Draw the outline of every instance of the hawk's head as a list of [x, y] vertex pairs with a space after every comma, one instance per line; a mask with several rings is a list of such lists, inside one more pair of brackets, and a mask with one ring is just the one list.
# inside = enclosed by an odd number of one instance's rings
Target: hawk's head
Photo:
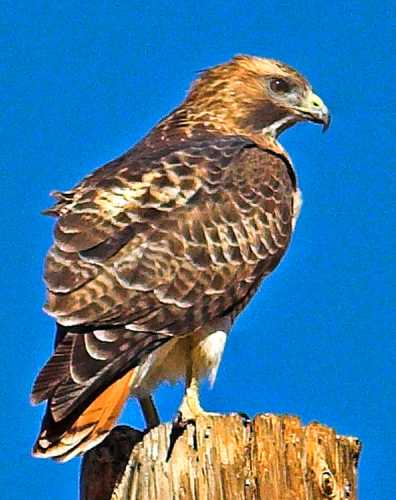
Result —
[[322, 124], [325, 131], [328, 127], [330, 120], [329, 112], [325, 104], [313, 91], [307, 80], [293, 68], [274, 60], [242, 55], [238, 55], [229, 62], [204, 71], [193, 84], [184, 104], [190, 112], [190, 118], [223, 130], [246, 134], [265, 134], [275, 137], [281, 132], [295, 123], [307, 120]]

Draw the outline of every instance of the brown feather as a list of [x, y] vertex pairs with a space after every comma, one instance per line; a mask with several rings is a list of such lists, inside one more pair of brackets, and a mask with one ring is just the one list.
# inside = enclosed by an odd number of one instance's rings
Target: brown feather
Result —
[[33, 388], [32, 402], [49, 401], [36, 454], [67, 458], [90, 447], [109, 431], [126, 398], [126, 388], [134, 382], [129, 370], [144, 363], [150, 353], [172, 337], [192, 335], [210, 322], [235, 317], [249, 301], [262, 279], [275, 269], [290, 243], [295, 214], [296, 178], [287, 155], [274, 138], [262, 133], [262, 128], [286, 116], [291, 110], [276, 105], [266, 93], [263, 79], [275, 74], [289, 78], [302, 88], [308, 88], [308, 83], [294, 70], [275, 61], [239, 56], [228, 63], [211, 69], [200, 75], [183, 104], [156, 126], [140, 143], [120, 157], [90, 174], [71, 190], [55, 194], [58, 203], [46, 212], [58, 216], [54, 243], [46, 259], [45, 277], [48, 291], [46, 310], [62, 327], [62, 337], [52, 357], [40, 373]]

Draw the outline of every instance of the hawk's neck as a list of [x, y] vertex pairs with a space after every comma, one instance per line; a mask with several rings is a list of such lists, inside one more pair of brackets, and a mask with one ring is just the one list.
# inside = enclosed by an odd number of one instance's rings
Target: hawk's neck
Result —
[[171, 144], [182, 143], [195, 138], [201, 138], [210, 141], [210, 137], [229, 136], [238, 136], [243, 137], [256, 144], [260, 148], [274, 153], [279, 156], [284, 157], [287, 162], [292, 166], [292, 162], [288, 154], [274, 135], [265, 131], [255, 131], [255, 132], [229, 125], [227, 121], [212, 119], [208, 115], [206, 120], [189, 119], [184, 108], [179, 108], [159, 122], [137, 146], [137, 148], [143, 147], [151, 149], [160, 146], [166, 147]]

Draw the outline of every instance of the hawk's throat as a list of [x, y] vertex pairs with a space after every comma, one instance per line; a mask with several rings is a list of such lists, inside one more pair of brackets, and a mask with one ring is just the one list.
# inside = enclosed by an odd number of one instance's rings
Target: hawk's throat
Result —
[[276, 139], [280, 133], [296, 123], [296, 117], [292, 115], [284, 117], [267, 126], [262, 129], [262, 134], [269, 136]]

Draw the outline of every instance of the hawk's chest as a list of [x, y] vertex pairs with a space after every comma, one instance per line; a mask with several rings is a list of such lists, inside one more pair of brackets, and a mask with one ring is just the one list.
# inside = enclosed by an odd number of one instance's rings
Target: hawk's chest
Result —
[[233, 233], [240, 236], [235, 239], [238, 243], [238, 251], [241, 256], [241, 266], [237, 272], [236, 282], [237, 294], [243, 298], [233, 312], [233, 316], [237, 315], [246, 305], [257, 289], [263, 278], [270, 274], [277, 266], [287, 250], [301, 206], [301, 197], [299, 189], [294, 187], [293, 180], [286, 171], [275, 171], [258, 174], [253, 178], [235, 183], [233, 192], [230, 196], [239, 220], [235, 220], [232, 227]]
[[235, 211], [238, 215], [239, 221], [238, 225], [245, 236], [250, 249], [259, 259], [283, 253], [287, 246], [301, 205], [299, 190], [295, 188], [292, 178], [286, 166], [279, 164], [271, 168], [255, 163], [253, 163], [248, 170], [236, 169], [229, 187], [230, 199]]

